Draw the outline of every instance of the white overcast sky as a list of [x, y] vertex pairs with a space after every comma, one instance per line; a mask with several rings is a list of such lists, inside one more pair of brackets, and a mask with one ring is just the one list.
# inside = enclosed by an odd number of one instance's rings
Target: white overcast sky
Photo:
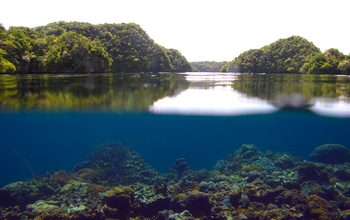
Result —
[[314, 43], [323, 52], [330, 48], [336, 48], [345, 54], [350, 54], [349, 34], [350, 0], [295, 0], [291, 1], [283, 0], [214, 0], [209, 1], [203, 0], [178, 0], [174, 1], [162, 0], [106, 0], [92, 1], [62, 0], [58, 1], [28, 0], [0, 0], [1, 9], [0, 20], [7, 30], [10, 26], [21, 26], [32, 27], [45, 25], [51, 22], [62, 21], [71, 21], [88, 22], [93, 24], [108, 23], [124, 23], [133, 22], [139, 24], [155, 42], [167, 48], [177, 49], [190, 61], [230, 61], [246, 50], [260, 48], [281, 38], [285, 38], [295, 35], [301, 36]]

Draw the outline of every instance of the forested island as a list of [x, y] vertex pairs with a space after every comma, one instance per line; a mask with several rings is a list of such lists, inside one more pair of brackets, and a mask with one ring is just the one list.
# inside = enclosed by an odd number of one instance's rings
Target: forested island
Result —
[[221, 68], [226, 64], [229, 62], [225, 61], [221, 62], [211, 61], [201, 61], [199, 62], [191, 62], [192, 68], [193, 66], [193, 71], [204, 72], [220, 72]]
[[208, 72], [214, 72], [267, 73], [346, 74], [350, 74], [350, 55], [345, 55], [337, 49], [331, 48], [323, 53], [311, 42], [299, 36], [294, 36], [284, 39], [280, 39], [259, 49], [253, 49], [243, 52], [231, 62], [223, 62], [207, 61], [190, 63], [178, 50], [166, 48], [154, 42], [140, 26], [134, 23], [106, 24], [93, 25], [89, 23], [79, 22], [67, 22], [61, 21], [33, 28], [23, 27], [11, 27], [7, 30], [0, 23], [0, 73], [86, 73], [109, 72], [121, 73], [142, 72], [189, 72], [193, 71]]
[[319, 48], [314, 45], [314, 44], [299, 36], [293, 36], [288, 38], [279, 40], [271, 44], [258, 49], [252, 49], [242, 53], [232, 61], [223, 66], [221, 70], [223, 72], [257, 73], [261, 72], [270, 73], [289, 73], [326, 74], [350, 74], [350, 55], [345, 55], [337, 49], [332, 48], [322, 53]]
[[192, 71], [192, 66], [178, 50], [174, 49], [168, 49], [155, 43], [140, 26], [134, 23], [110, 24], [105, 24], [93, 25], [89, 23], [77, 22], [67, 22], [61, 21], [34, 28], [22, 27], [10, 27], [8, 31], [0, 24], [0, 73], [53, 73], [58, 72], [75, 73], [110, 72], [124, 73], [131, 72], [181, 72]]

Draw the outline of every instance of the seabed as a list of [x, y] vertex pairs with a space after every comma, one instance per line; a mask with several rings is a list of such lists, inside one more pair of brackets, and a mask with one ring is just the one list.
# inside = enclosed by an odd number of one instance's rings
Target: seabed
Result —
[[184, 158], [177, 159], [169, 168], [168, 173], [162, 174], [145, 162], [144, 158], [131, 148], [114, 141], [107, 141], [101, 145], [95, 147], [93, 151], [84, 162], [75, 166], [72, 171], [68, 173], [63, 170], [56, 172], [47, 172], [45, 176], [34, 175], [31, 179], [24, 182], [17, 182], [9, 184], [0, 190], [0, 219], [33, 219], [37, 220], [64, 219], [152, 219], [160, 220], [173, 219], [335, 219], [348, 219], [350, 215], [350, 163], [349, 152], [343, 145], [325, 144], [315, 149], [309, 157], [316, 162], [307, 161], [292, 154], [268, 151], [264, 153], [252, 144], [245, 144], [238, 150], [224, 160], [218, 161], [210, 170], [204, 169], [198, 170], [194, 167], [189, 165]]

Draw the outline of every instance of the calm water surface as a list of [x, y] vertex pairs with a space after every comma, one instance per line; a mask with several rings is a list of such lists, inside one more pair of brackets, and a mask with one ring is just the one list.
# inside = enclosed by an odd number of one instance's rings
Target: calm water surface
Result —
[[29, 178], [32, 174], [25, 160], [30, 164], [35, 173], [43, 174], [47, 171], [64, 169], [69, 171], [77, 164], [83, 162], [92, 151], [94, 146], [102, 144], [105, 140], [115, 140], [127, 146], [131, 146], [159, 171], [165, 173], [170, 165], [178, 158], [185, 158], [188, 163], [198, 168], [211, 169], [219, 159], [224, 159], [245, 144], [255, 144], [263, 153], [267, 150], [292, 153], [305, 159], [318, 146], [328, 143], [341, 144], [350, 148], [350, 107], [349, 103], [350, 91], [350, 78], [346, 76], [322, 75], [270, 74], [247, 74], [193, 73], [171, 74], [157, 74], [42, 75], [0, 75], [0, 138], [1, 142], [0, 155], [1, 172], [0, 187], [12, 182]]

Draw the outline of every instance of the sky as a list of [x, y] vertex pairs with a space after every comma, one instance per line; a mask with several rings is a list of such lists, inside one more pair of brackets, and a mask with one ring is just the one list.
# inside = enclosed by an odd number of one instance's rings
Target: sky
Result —
[[89, 22], [93, 24], [110, 23], [126, 23], [133, 22], [140, 25], [155, 42], [167, 48], [173, 48], [179, 50], [190, 62], [199, 61], [231, 61], [241, 53], [250, 49], [257, 49], [270, 44], [282, 38], [287, 38], [294, 35], [301, 36], [314, 43], [322, 52], [331, 48], [336, 48], [345, 54], [350, 54], [349, 32], [349, 16], [350, 0], [334, 0], [330, 1], [318, 0], [295, 0], [291, 1], [273, 0], [217, 0], [213, 1], [197, 0], [112, 0], [87, 1], [69, 0], [52, 1], [34, 0], [0, 0], [1, 9], [0, 21], [7, 30], [10, 26], [20, 26], [33, 27], [45, 25], [52, 22], [67, 21]]

